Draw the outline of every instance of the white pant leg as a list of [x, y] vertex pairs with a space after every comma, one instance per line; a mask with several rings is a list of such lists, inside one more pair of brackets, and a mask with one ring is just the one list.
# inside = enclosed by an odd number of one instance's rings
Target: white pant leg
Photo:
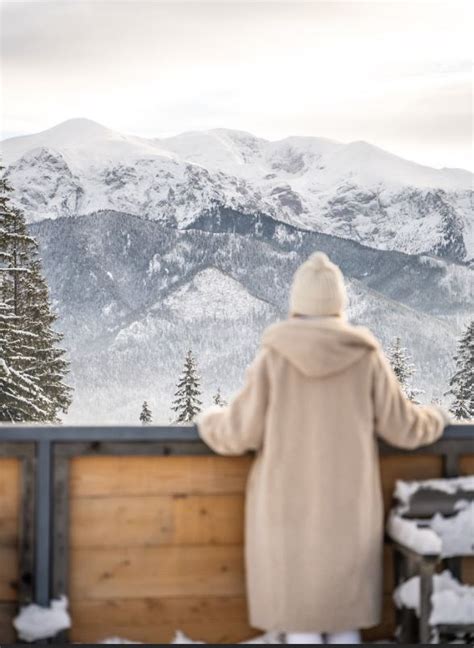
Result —
[[323, 636], [319, 633], [292, 632], [286, 634], [286, 644], [323, 644]]
[[354, 630], [353, 631], [349, 631], [327, 634], [327, 644], [359, 644], [361, 641], [360, 631]]

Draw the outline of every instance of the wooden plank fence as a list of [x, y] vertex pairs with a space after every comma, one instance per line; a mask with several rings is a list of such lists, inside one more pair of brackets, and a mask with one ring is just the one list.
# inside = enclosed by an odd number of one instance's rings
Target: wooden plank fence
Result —
[[[44, 548], [35, 541], [35, 529], [49, 528], [53, 560], [47, 563], [49, 596], [66, 592], [70, 598], [73, 626], [68, 636], [71, 641], [88, 643], [116, 635], [148, 643], [168, 643], [179, 628], [195, 639], [216, 643], [234, 643], [254, 636], [259, 632], [249, 627], [246, 607], [243, 550], [244, 488], [252, 457], [217, 457], [201, 443], [193, 427], [139, 428], [0, 427], [0, 642], [13, 642], [11, 621], [19, 602], [38, 598], [42, 594], [37, 582], [45, 577], [38, 564]], [[432, 446], [409, 453], [381, 446], [381, 477], [385, 506], [389, 509], [395, 479], [422, 479], [456, 474], [474, 474], [474, 425], [449, 427], [443, 439]], [[382, 625], [365, 633], [366, 640], [389, 638], [394, 629], [392, 556], [387, 546], [384, 555], [385, 575]], [[51, 498], [48, 524], [41, 526], [39, 518], [47, 500], [39, 498], [41, 463], [40, 443], [49, 444]], [[474, 564], [471, 559], [463, 565], [463, 577], [474, 585]], [[15, 431], [20, 432], [21, 442], [13, 442]]]

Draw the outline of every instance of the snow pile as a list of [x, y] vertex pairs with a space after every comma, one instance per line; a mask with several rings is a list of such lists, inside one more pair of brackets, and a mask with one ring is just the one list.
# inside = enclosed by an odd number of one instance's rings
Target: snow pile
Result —
[[437, 535], [441, 539], [442, 547], [441, 557], [474, 555], [474, 502], [469, 503], [464, 501], [464, 507], [453, 517], [444, 517], [438, 513], [430, 520], [430, 527]]
[[387, 532], [392, 539], [417, 552], [424, 555], [439, 555], [442, 551], [442, 539], [430, 528], [419, 528], [417, 521], [405, 519], [396, 513], [392, 511], [389, 517], [387, 525]]
[[[436, 574], [433, 579], [432, 610], [430, 617], [430, 625], [453, 624], [472, 624], [474, 617], [474, 587], [460, 584], [449, 571], [445, 571], [440, 574]], [[420, 578], [416, 576], [399, 585], [393, 594], [394, 602], [399, 609], [403, 607], [415, 610], [416, 614], [420, 616]]]
[[432, 614], [430, 616], [430, 625], [455, 624], [472, 624], [474, 619], [474, 587], [458, 584], [458, 590], [445, 590], [434, 594], [432, 598], [433, 606]]
[[[388, 534], [395, 540], [422, 554], [439, 554], [443, 557], [474, 555], [474, 502], [463, 498], [463, 494], [471, 494], [474, 490], [474, 475], [451, 479], [436, 479], [414, 482], [396, 481], [395, 497], [399, 503], [395, 510], [390, 514], [387, 527]], [[411, 499], [421, 489], [431, 489], [446, 495], [458, 496], [459, 500], [453, 503], [454, 515], [445, 516], [438, 512], [430, 518], [418, 519], [404, 519], [402, 515], [409, 510]]]
[[63, 596], [60, 599], [52, 600], [50, 607], [46, 608], [33, 604], [21, 608], [20, 612], [13, 622], [13, 624], [17, 632], [19, 639], [29, 642], [50, 638], [71, 627], [71, 619], [67, 610], [68, 604], [67, 597]]
[[415, 493], [421, 489], [433, 489], [448, 494], [453, 495], [462, 491], [474, 491], [474, 475], [454, 478], [441, 478], [418, 481], [411, 481], [397, 480], [395, 486], [394, 497], [401, 505], [406, 507], [405, 511], [409, 506], [409, 502]]

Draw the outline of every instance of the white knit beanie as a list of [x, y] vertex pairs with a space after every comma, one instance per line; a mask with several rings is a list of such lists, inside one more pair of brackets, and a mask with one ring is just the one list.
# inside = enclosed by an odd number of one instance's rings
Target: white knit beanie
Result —
[[290, 315], [323, 316], [331, 316], [343, 315], [347, 302], [347, 296], [343, 276], [338, 266], [332, 263], [324, 252], [315, 252], [297, 270], [294, 277], [290, 293]]

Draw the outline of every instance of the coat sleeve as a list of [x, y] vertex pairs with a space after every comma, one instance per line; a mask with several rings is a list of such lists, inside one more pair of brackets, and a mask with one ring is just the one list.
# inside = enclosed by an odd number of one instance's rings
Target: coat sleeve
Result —
[[225, 455], [240, 455], [251, 450], [257, 450], [262, 446], [269, 389], [266, 362], [267, 350], [261, 350], [246, 372], [246, 379], [244, 387], [233, 399], [228, 406], [222, 407], [215, 406], [198, 415], [196, 422], [200, 435], [204, 442], [216, 452]]
[[377, 350], [374, 354], [374, 371], [373, 392], [375, 428], [376, 434], [393, 446], [408, 449], [412, 449], [435, 442], [442, 434], [448, 419], [441, 409], [436, 406], [420, 406], [413, 403], [406, 397], [387, 359], [381, 351]]

